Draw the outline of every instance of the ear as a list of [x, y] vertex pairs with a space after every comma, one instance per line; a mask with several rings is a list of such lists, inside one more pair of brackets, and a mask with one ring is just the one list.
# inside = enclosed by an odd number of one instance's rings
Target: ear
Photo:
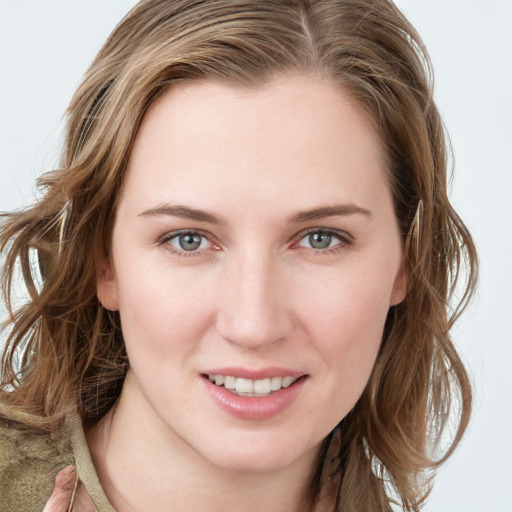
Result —
[[408, 264], [409, 243], [406, 243], [403, 252], [401, 264], [394, 281], [390, 297], [390, 306], [395, 306], [401, 303], [405, 298], [409, 290], [410, 278], [410, 274]]
[[104, 308], [113, 311], [119, 310], [117, 283], [114, 271], [111, 262], [105, 257], [98, 258], [97, 271], [97, 297]]
[[417, 257], [420, 251], [419, 242], [420, 236], [419, 232], [423, 221], [423, 202], [420, 198], [415, 214], [405, 241], [400, 268], [395, 280], [390, 299], [390, 306], [395, 306], [402, 302], [405, 298], [411, 286], [411, 271], [410, 256], [412, 251], [413, 257]]
[[390, 306], [395, 306], [399, 304], [404, 300], [406, 296], [408, 291], [409, 279], [409, 274], [403, 263], [395, 279], [390, 297]]

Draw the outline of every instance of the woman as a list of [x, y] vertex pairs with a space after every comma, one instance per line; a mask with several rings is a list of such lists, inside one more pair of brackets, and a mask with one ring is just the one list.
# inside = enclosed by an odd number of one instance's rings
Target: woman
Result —
[[[6, 215], [2, 230], [6, 304], [18, 260], [32, 300], [12, 314], [2, 369], [1, 510], [221, 510], [389, 510], [393, 498], [406, 510], [419, 510], [430, 485], [429, 474], [452, 453], [467, 425], [471, 402], [469, 379], [449, 337], [449, 329], [474, 290], [477, 257], [469, 234], [447, 200], [445, 135], [432, 96], [428, 58], [417, 33], [389, 1], [141, 1], [116, 29], [95, 60], [69, 106], [66, 144], [61, 167], [41, 179], [46, 193], [32, 209]], [[438, 454], [452, 399], [460, 399], [456, 434], [447, 452]], [[469, 264], [462, 303], [451, 313], [447, 304], [463, 261]], [[39, 288], [32, 264], [35, 250], [42, 283]]]

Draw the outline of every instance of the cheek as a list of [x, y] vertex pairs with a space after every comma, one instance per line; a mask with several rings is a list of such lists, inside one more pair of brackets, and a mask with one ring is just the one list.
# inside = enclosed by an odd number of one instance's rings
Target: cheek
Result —
[[152, 265], [147, 268], [137, 265], [131, 265], [131, 268], [138, 268], [137, 272], [129, 273], [119, 273], [119, 303], [123, 332], [128, 351], [133, 350], [144, 352], [150, 347], [153, 359], [167, 353], [177, 354], [177, 349], [183, 351], [193, 348], [211, 318], [212, 312], [207, 300], [208, 296], [198, 277], [182, 273], [172, 272], [158, 265]]
[[389, 308], [389, 300], [390, 280], [377, 273], [349, 272], [343, 276], [339, 274], [324, 285], [311, 290], [308, 303], [303, 305], [302, 319], [308, 330], [310, 339], [314, 340], [316, 349], [322, 356], [325, 367], [324, 374], [329, 381], [327, 385], [336, 390], [342, 389], [344, 393], [337, 395], [338, 405], [345, 414], [351, 409], [363, 391], [369, 378], [380, 347], [385, 322]]
[[[368, 336], [372, 333], [381, 333], [389, 307], [389, 302], [392, 285], [391, 272], [381, 273], [372, 269], [368, 265], [369, 270], [353, 267], [349, 267], [330, 273], [320, 280], [310, 280], [302, 285], [309, 288], [308, 292], [297, 293], [297, 297], [307, 297], [307, 301], [302, 301], [303, 316], [307, 317], [309, 325], [313, 325], [323, 339], [340, 339], [343, 345], [349, 345]], [[376, 336], [370, 336], [369, 342]]]

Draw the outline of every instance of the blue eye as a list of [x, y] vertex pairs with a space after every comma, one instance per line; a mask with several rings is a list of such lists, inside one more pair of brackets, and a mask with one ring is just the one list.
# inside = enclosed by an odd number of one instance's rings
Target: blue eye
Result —
[[335, 231], [323, 230], [315, 230], [309, 232], [299, 241], [298, 245], [302, 247], [306, 247], [318, 250], [332, 249], [338, 246], [348, 245], [352, 242], [347, 235]]
[[170, 245], [175, 249], [179, 251], [190, 252], [194, 252], [200, 250], [205, 249], [209, 247], [210, 243], [207, 238], [203, 235], [197, 232], [179, 232], [167, 238], [166, 242]]

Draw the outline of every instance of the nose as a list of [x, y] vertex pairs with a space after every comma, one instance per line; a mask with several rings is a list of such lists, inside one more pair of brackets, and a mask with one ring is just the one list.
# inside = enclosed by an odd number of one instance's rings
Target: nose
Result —
[[289, 301], [290, 293], [285, 284], [286, 280], [284, 274], [268, 255], [259, 257], [253, 256], [249, 258], [240, 258], [233, 262], [226, 270], [221, 288], [220, 301], [218, 305], [217, 330], [221, 337], [232, 343], [254, 350], [269, 346], [284, 339], [290, 335], [293, 325], [293, 320]]

